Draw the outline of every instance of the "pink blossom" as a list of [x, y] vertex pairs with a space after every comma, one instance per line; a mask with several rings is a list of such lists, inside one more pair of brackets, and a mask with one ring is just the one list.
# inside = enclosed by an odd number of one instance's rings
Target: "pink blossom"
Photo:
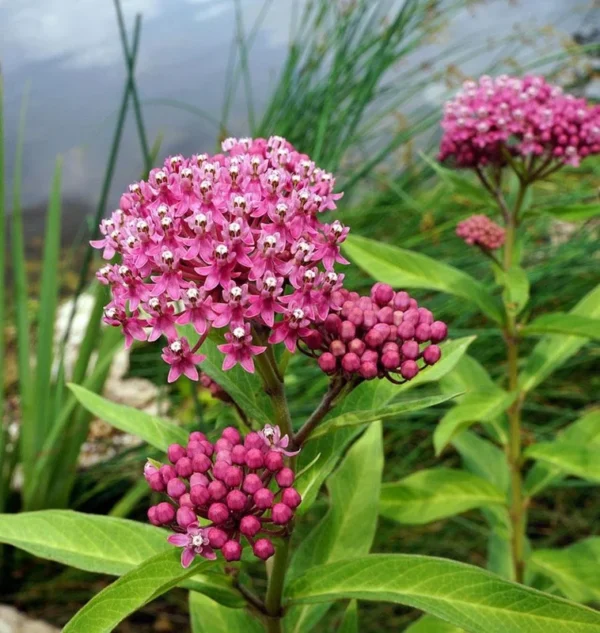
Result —
[[486, 250], [494, 250], [498, 249], [504, 244], [505, 238], [505, 230], [500, 226], [484, 215], [473, 215], [458, 224], [456, 230], [456, 234], [464, 240], [468, 245], [476, 245]]
[[216, 560], [216, 555], [210, 544], [208, 536], [208, 530], [204, 528], [200, 528], [196, 521], [187, 526], [185, 534], [176, 533], [169, 536], [166, 540], [171, 544], [183, 548], [181, 556], [181, 561], [182, 567], [186, 568], [190, 566], [196, 556], [200, 556], [209, 560]]
[[168, 382], [171, 383], [178, 379], [182, 374], [186, 375], [189, 379], [196, 381], [199, 377], [196, 365], [202, 362], [206, 357], [202, 355], [193, 353], [186, 338], [180, 338], [171, 342], [163, 349], [162, 356], [163, 360], [171, 366], [168, 376]]
[[289, 444], [289, 438], [287, 434], [282, 437], [280, 429], [278, 426], [274, 426], [267, 424], [258, 434], [263, 440], [265, 444], [270, 450], [281, 453], [289, 457], [297, 455], [301, 451], [290, 451], [286, 450]]
[[250, 373], [254, 373], [254, 365], [253, 356], [261, 353], [265, 351], [267, 347], [252, 345], [252, 336], [250, 333], [250, 324], [236, 327], [229, 333], [225, 334], [226, 343], [218, 346], [219, 351], [225, 354], [222, 369], [225, 371], [230, 369], [239, 363], [244, 369]]

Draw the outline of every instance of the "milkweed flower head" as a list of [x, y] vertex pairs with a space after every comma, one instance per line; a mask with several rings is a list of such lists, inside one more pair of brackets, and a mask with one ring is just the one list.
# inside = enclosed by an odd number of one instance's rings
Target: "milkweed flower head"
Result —
[[445, 323], [435, 319], [430, 311], [418, 305], [417, 301], [404, 291], [396, 292], [388, 284], [376, 283], [372, 288], [369, 296], [363, 296], [345, 289], [340, 290], [341, 311], [328, 315], [323, 324], [316, 325], [303, 339], [303, 343], [308, 349], [308, 353], [316, 356], [321, 370], [330, 375], [341, 375], [347, 380], [357, 377], [361, 379], [387, 378], [393, 382], [402, 382], [413, 379], [421, 370], [438, 362], [441, 356], [441, 348], [437, 345], [447, 337], [447, 327]]
[[298, 338], [312, 325], [323, 322], [334, 307], [333, 298], [342, 285], [343, 276], [333, 271], [336, 264], [348, 264], [339, 251], [349, 231], [338, 219], [329, 224], [320, 221], [320, 213], [334, 209], [342, 194], [334, 192], [335, 178], [282, 138], [274, 136], [268, 139], [225, 139], [220, 155], [169, 156], [162, 167], [151, 170], [147, 181], [134, 182], [120, 200], [120, 208], [100, 224], [101, 239], [91, 242], [109, 260], [116, 256], [119, 262], [104, 265], [97, 274], [99, 280], [110, 287], [112, 298], [105, 310], [105, 322], [123, 328], [127, 347], [135, 340], [168, 339], [162, 357], [171, 367], [169, 382], [183, 374], [197, 381], [196, 365], [203, 359], [198, 346], [178, 337], [177, 325], [191, 325], [201, 338], [212, 328], [227, 328], [226, 342], [218, 348], [224, 355], [224, 370], [239, 364], [249, 372], [254, 371], [253, 357], [266, 349], [253, 340], [256, 326], [269, 334], [270, 343], [283, 342], [290, 351], [295, 350]]
[[249, 433], [244, 439], [234, 427], [224, 429], [219, 439], [213, 444], [200, 432], [191, 432], [187, 445], [171, 444], [168, 449], [169, 464], [160, 465], [148, 462], [144, 469], [144, 475], [151, 489], [166, 494], [170, 499], [148, 508], [148, 518], [152, 524], [170, 528], [173, 532], [167, 539], [169, 543], [182, 548], [181, 563], [187, 568], [196, 556], [214, 560], [219, 550], [227, 561], [240, 560], [244, 545], [248, 543], [257, 558], [266, 560], [275, 552], [271, 537], [285, 535], [296, 510], [303, 499], [293, 486], [295, 475], [293, 470], [285, 465], [283, 456], [298, 454], [286, 450], [289, 442], [288, 436], [282, 436], [279, 427], [267, 425], [262, 431]]
[[498, 249], [503, 246], [505, 239], [505, 229], [500, 226], [484, 215], [474, 215], [457, 224], [456, 234], [465, 241], [468, 245], [475, 245], [485, 250], [490, 251]]
[[544, 77], [531, 75], [520, 78], [503, 75], [494, 78], [484, 75], [477, 81], [466, 81], [458, 94], [445, 104], [442, 122], [443, 133], [439, 155], [440, 161], [452, 161], [456, 167], [467, 168], [506, 164], [510, 157], [538, 157], [549, 164], [566, 164], [576, 166], [587, 156], [600, 153], [600, 106], [587, 104], [586, 100], [563, 92], [561, 87], [548, 83]]

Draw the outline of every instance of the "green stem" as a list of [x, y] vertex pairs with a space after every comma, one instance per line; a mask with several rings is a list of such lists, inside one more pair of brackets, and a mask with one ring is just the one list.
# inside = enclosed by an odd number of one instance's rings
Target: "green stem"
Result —
[[[523, 495], [522, 458], [521, 452], [522, 446], [521, 411], [524, 395], [519, 392], [518, 380], [519, 338], [517, 330], [516, 317], [511, 307], [507, 305], [504, 335], [507, 351], [508, 379], [509, 391], [516, 396], [508, 411], [509, 423], [509, 438], [506, 447], [506, 456], [509, 468], [511, 484], [511, 493], [509, 513], [511, 524], [511, 550], [514, 578], [518, 583], [523, 583], [525, 560], [526, 521], [525, 505]], [[509, 272], [512, 266], [518, 218], [528, 184], [521, 181], [515, 205], [506, 217], [506, 235], [503, 261], [505, 275]]]
[[280, 633], [282, 630], [281, 626], [282, 608], [282, 598], [289, 553], [289, 541], [286, 537], [279, 545], [276, 550], [269, 576], [267, 591], [265, 602], [266, 609], [270, 617], [268, 619], [268, 629], [269, 633]]

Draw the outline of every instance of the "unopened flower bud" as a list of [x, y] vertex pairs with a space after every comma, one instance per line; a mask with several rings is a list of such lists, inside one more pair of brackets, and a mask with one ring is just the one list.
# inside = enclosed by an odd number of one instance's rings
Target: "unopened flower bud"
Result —
[[277, 472], [283, 468], [283, 457], [281, 452], [273, 451], [269, 451], [265, 456], [264, 460], [264, 464], [267, 469], [272, 472]]
[[193, 472], [192, 461], [187, 457], [181, 457], [175, 465], [176, 473], [177, 471], [178, 476], [185, 478], [189, 477]]
[[431, 333], [431, 329], [429, 325], [425, 323], [419, 323], [415, 329], [415, 337], [417, 341], [422, 342], [429, 340]]
[[414, 360], [407, 360], [402, 363], [400, 368], [400, 372], [403, 378], [410, 380], [416, 376], [419, 372], [419, 368], [417, 364]]
[[190, 489], [190, 498], [192, 502], [195, 506], [202, 506], [208, 503], [211, 497], [209, 490], [206, 486], [197, 485], [193, 485]]
[[212, 503], [208, 510], [208, 516], [209, 520], [218, 525], [226, 522], [230, 515], [229, 510], [224, 503], [217, 502], [217, 503]]
[[430, 345], [423, 351], [423, 359], [427, 365], [433, 365], [438, 362], [441, 356], [441, 349], [436, 345]]
[[246, 436], [244, 441], [244, 445], [246, 449], [259, 449], [263, 447], [264, 443], [261, 437], [255, 432], [251, 432]]
[[221, 549], [228, 540], [228, 537], [226, 532], [219, 528], [213, 527], [208, 529], [207, 536], [209, 540], [210, 546], [216, 549]]
[[261, 529], [261, 525], [260, 520], [256, 517], [252, 515], [248, 515], [243, 517], [240, 523], [240, 532], [246, 536], [254, 537]]
[[331, 354], [335, 357], [339, 357], [343, 356], [346, 352], [346, 346], [341, 340], [335, 340], [331, 342], [329, 347]]
[[440, 321], [435, 321], [431, 324], [430, 337], [432, 342], [437, 343], [442, 341], [446, 338], [448, 330], [447, 326], [444, 322]]
[[156, 512], [156, 517], [162, 526], [171, 523], [175, 518], [175, 510], [173, 506], [167, 502], [161, 502], [155, 506]]
[[225, 560], [229, 562], [236, 561], [240, 560], [242, 555], [242, 548], [239, 542], [232, 540], [228, 540], [223, 546], [221, 550]]
[[377, 377], [378, 371], [377, 364], [372, 362], [361, 362], [360, 373], [362, 377], [368, 380]]
[[216, 480], [211, 482], [210, 482], [207, 488], [210, 495], [210, 498], [214, 501], [219, 501], [225, 498], [228, 491], [226, 485], [221, 481]]
[[325, 352], [320, 356], [318, 360], [318, 364], [322, 371], [328, 374], [336, 373], [335, 372], [337, 368], [337, 362], [335, 357], [329, 352]]
[[348, 320], [344, 320], [340, 325], [339, 332], [340, 337], [342, 341], [349, 341], [356, 337], [356, 327], [354, 323]]
[[283, 503], [276, 503], [273, 507], [271, 516], [273, 523], [280, 525], [284, 525], [288, 523], [292, 517], [293, 514], [291, 508]]
[[197, 519], [196, 515], [193, 510], [186, 506], [182, 506], [184, 507], [179, 507], [176, 513], [176, 520], [178, 525], [182, 528], [187, 528], [190, 524], [195, 523]]
[[274, 497], [273, 492], [266, 488], [262, 488], [254, 493], [253, 498], [255, 503], [258, 508], [263, 509], [267, 509], [271, 507], [273, 502]]
[[227, 440], [234, 446], [239, 445], [241, 441], [241, 437], [239, 431], [235, 428], [230, 426], [224, 429], [222, 433], [222, 438]]
[[378, 305], [383, 306], [387, 305], [394, 297], [394, 291], [392, 287], [388, 285], [383, 283], [379, 283], [374, 286], [371, 292], [371, 297]]
[[257, 448], [253, 448], [248, 450], [246, 454], [246, 463], [249, 469], [258, 469], [263, 467], [264, 461], [263, 453]]
[[246, 462], [246, 456], [247, 450], [243, 445], [239, 444], [234, 446], [231, 452], [231, 458], [233, 464], [244, 465]]
[[240, 511], [244, 509], [246, 505], [247, 501], [247, 497], [244, 493], [239, 490], [231, 490], [228, 494], [226, 500], [227, 505], [230, 510], [235, 511]]
[[388, 370], [393, 370], [397, 368], [400, 363], [400, 356], [398, 352], [388, 351], [383, 353], [381, 360], [383, 367]]
[[274, 553], [274, 547], [272, 543], [269, 539], [263, 538], [258, 540], [254, 543], [253, 550], [254, 555], [262, 560], [266, 560], [271, 557]]
[[293, 471], [289, 468], [285, 467], [278, 472], [275, 477], [278, 485], [282, 488], [286, 488], [292, 486], [294, 482], [295, 476]]
[[289, 487], [284, 490], [282, 494], [282, 503], [283, 503], [293, 509], [297, 508], [300, 504], [302, 500], [301, 495], [293, 488]]
[[212, 463], [209, 457], [202, 453], [198, 452], [193, 457], [191, 461], [191, 465], [194, 472], [199, 473], [204, 473], [208, 471], [212, 467]]
[[253, 494], [259, 490], [263, 488], [263, 483], [259, 476], [253, 473], [249, 473], [244, 479], [242, 488], [245, 492], [249, 494]]
[[167, 485], [167, 494], [174, 499], [178, 498], [186, 492], [186, 486], [179, 478], [174, 478], [169, 481]]
[[359, 356], [354, 353], [348, 353], [343, 356], [341, 361], [342, 367], [346, 372], [350, 373], [354, 373], [358, 371], [360, 367], [361, 362]]
[[171, 444], [168, 448], [167, 454], [170, 461], [174, 464], [181, 458], [186, 455], [186, 449], [182, 446], [178, 444]]

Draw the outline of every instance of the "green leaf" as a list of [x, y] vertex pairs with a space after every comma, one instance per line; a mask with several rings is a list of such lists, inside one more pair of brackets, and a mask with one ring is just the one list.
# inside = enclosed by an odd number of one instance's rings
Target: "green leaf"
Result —
[[556, 206], [545, 207], [538, 209], [543, 213], [549, 214], [556, 218], [566, 222], [571, 222], [584, 221], [597, 216], [600, 215], [600, 204], [596, 203], [585, 204], [581, 203], [575, 203]]
[[190, 620], [192, 633], [263, 633], [264, 629], [260, 622], [253, 617], [248, 611], [241, 609], [234, 609], [223, 606], [201, 594], [190, 592], [189, 599]]
[[462, 628], [468, 633], [530, 633], [548, 631], [554, 633], [600, 633], [600, 613], [590, 609], [506, 580], [476, 567], [444, 559], [410, 555], [370, 555], [361, 558], [313, 567], [303, 576], [292, 582], [287, 591], [287, 598], [293, 603], [310, 603], [351, 598], [362, 600], [383, 601], [404, 604], [424, 611]]
[[525, 452], [525, 457], [535, 459], [559, 468], [567, 474], [572, 475], [591, 481], [600, 482], [600, 452], [597, 446], [591, 446], [583, 444], [561, 441], [557, 442], [540, 443], [530, 446]]
[[158, 449], [166, 451], [169, 445], [173, 443], [187, 444], [188, 438], [186, 431], [173, 423], [128, 406], [121, 405], [110, 401], [78, 385], [69, 384], [69, 387], [77, 399], [85, 408], [96, 416], [122, 431], [135, 435]]
[[[585, 344], [586, 340], [579, 336], [550, 335], [539, 341], [530, 354], [523, 370], [519, 378], [520, 389], [526, 392], [530, 391], [537, 386], [562, 364], [572, 356]], [[568, 315], [582, 316], [592, 318], [600, 318], [600, 284], [590, 292], [570, 311]]]
[[527, 562], [531, 570], [536, 571], [550, 578], [565, 596], [575, 601], [584, 603], [591, 602], [600, 602], [600, 537], [592, 537], [561, 550], [545, 549], [534, 551]]
[[395, 483], [387, 483], [382, 486], [380, 501], [380, 515], [404, 524], [419, 525], [431, 522], [484, 506], [505, 503], [505, 495], [489, 482], [468, 472], [444, 468], [419, 471]]
[[[487, 392], [495, 391], [500, 389], [494, 382], [485, 368], [476, 360], [465, 353], [453, 369], [453, 370], [440, 379], [440, 388], [445, 393], [451, 393], [459, 391], [468, 392], [474, 391]], [[463, 399], [459, 396], [458, 400], [459, 402]]]
[[123, 620], [138, 609], [165, 593], [187, 578], [210, 567], [213, 561], [197, 560], [187, 570], [181, 566], [179, 549], [173, 548], [171, 550], [154, 556], [114, 582], [92, 598], [83, 608], [79, 610], [63, 629], [63, 633], [109, 633]]
[[434, 433], [434, 444], [436, 455], [439, 455], [453, 438], [473, 424], [478, 422], [483, 423], [491, 422], [506, 410], [514, 399], [514, 395], [499, 389], [489, 392], [473, 392], [466, 394], [461, 402], [446, 413], [437, 426]]
[[221, 370], [224, 356], [216, 347], [223, 341], [215, 341], [210, 337], [202, 344], [201, 353], [207, 357], [200, 365], [200, 369], [206, 373], [224, 389], [244, 412], [246, 416], [262, 425], [272, 422], [270, 412], [271, 406], [260, 379], [256, 373], [250, 374], [238, 365], [227, 371]]
[[48, 414], [50, 407], [51, 376], [54, 340], [54, 332], [59, 285], [58, 275], [60, 258], [61, 222], [61, 185], [62, 159], [58, 158], [56, 162], [46, 221], [46, 227], [44, 239], [44, 250], [42, 264], [42, 273], [40, 283], [40, 295], [37, 354], [35, 373], [35, 392], [36, 427], [39, 434], [45, 436], [53, 420]]
[[444, 621], [432, 616], [427, 615], [421, 617], [419, 620], [407, 628], [404, 633], [463, 633], [464, 630]]
[[488, 317], [497, 322], [501, 322], [503, 317], [497, 302], [482, 284], [467, 274], [428, 256], [366, 238], [355, 236], [349, 236], [343, 246], [345, 252], [356, 264], [376, 279], [399, 288], [417, 288], [441, 291], [467, 299], [476, 304]]
[[[328, 481], [331, 502], [329, 511], [299, 546], [291, 562], [287, 575], [288, 581], [300, 575], [313, 566], [354, 556], [366, 555], [371, 548], [377, 526], [378, 502], [383, 466], [383, 451], [381, 423], [372, 425], [350, 449], [339, 467]], [[304, 606], [290, 609], [285, 620], [285, 630], [289, 633], [300, 633], [310, 628], [308, 623], [316, 623], [329, 607], [312, 607]]]
[[515, 316], [519, 314], [527, 304], [529, 298], [530, 284], [525, 270], [519, 266], [513, 265], [508, 272], [503, 275], [503, 281], [504, 289], [503, 298], [508, 310]]
[[[89, 572], [116, 575], [125, 574], [156, 554], [174, 549], [166, 540], [167, 532], [154, 526], [119, 518], [87, 514], [66, 510], [46, 510], [34, 512], [25, 512], [17, 514], [0, 514], [0, 542], [12, 545], [33, 555]], [[201, 592], [224, 604], [238, 607], [246, 603], [241, 596], [233, 590], [230, 579], [224, 575], [212, 574], [199, 575], [188, 581], [187, 586]]]
[[[594, 446], [600, 449], [600, 409], [591, 411], [561, 431], [556, 441]], [[525, 488], [529, 497], [537, 494], [542, 490], [563, 480], [565, 473], [561, 468], [538, 461], [528, 472], [525, 482]]]
[[344, 616], [339, 628], [337, 630], [338, 633], [359, 633], [358, 610], [356, 601], [352, 600], [349, 604], [344, 614]]
[[482, 185], [469, 179], [457, 171], [444, 167], [434, 159], [421, 153], [422, 158], [435, 172], [445, 183], [452, 187], [455, 192], [472, 200], [476, 200], [481, 203], [490, 203], [490, 197], [488, 193]]
[[527, 335], [552, 334], [563, 334], [593, 339], [600, 340], [600, 319], [587, 317], [574, 314], [556, 313], [542, 315], [530, 323], [523, 329], [523, 333]]
[[470, 431], [465, 431], [454, 438], [451, 443], [459, 453], [462, 459], [465, 468], [472, 473], [481, 477], [493, 484], [497, 489], [505, 492], [509, 490], [510, 475], [504, 452], [491, 442]]
[[310, 440], [332, 433], [342, 428], [361, 425], [391, 418], [407, 413], [421, 410], [432, 407], [452, 399], [459, 395], [459, 393], [448, 395], [438, 395], [419, 398], [409, 399], [383, 407], [365, 411], [353, 412], [345, 413], [330, 419], [317, 428], [315, 432], [308, 438]]

